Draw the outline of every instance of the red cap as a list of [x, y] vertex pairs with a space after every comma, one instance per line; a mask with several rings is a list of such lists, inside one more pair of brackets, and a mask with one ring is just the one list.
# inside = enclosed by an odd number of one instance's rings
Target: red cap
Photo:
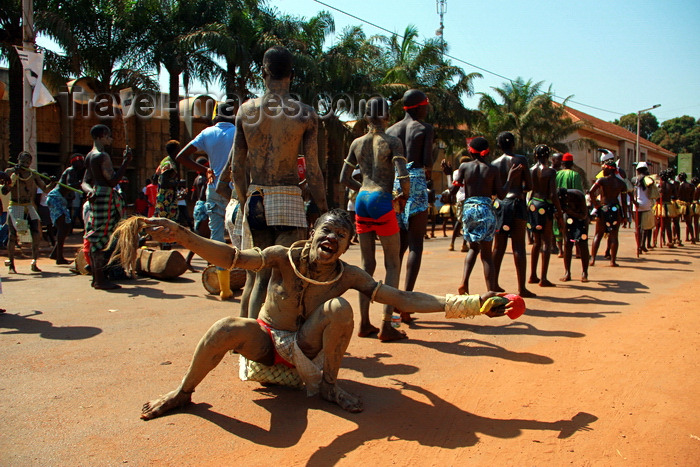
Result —
[[562, 161], [569, 161], [573, 162], [574, 159], [572, 154], [567, 152], [562, 155]]

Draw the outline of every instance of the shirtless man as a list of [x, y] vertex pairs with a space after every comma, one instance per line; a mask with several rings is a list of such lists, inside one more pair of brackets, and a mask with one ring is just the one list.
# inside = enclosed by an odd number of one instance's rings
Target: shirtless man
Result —
[[[432, 126], [424, 122], [429, 110], [429, 100], [423, 92], [416, 89], [412, 89], [405, 92], [403, 99], [404, 118], [389, 128], [386, 133], [391, 136], [399, 138], [403, 144], [404, 153], [407, 159], [410, 178], [411, 192], [403, 212], [398, 214], [401, 231], [401, 245], [400, 254], [401, 262], [407, 248], [409, 252], [406, 265], [406, 275], [404, 283], [404, 290], [413, 291], [421, 265], [424, 238], [429, 217], [426, 180], [430, 178], [430, 173], [433, 163], [433, 145], [434, 131]], [[403, 322], [411, 322], [410, 316], [402, 310], [401, 315]], [[400, 180], [397, 178], [394, 183], [394, 190], [398, 192]]]
[[588, 227], [589, 219], [585, 196], [582, 190], [574, 189], [558, 188], [558, 196], [561, 208], [565, 216], [565, 220], [563, 225], [566, 225], [566, 242], [563, 246], [564, 250], [563, 253], [565, 272], [564, 276], [559, 280], [566, 282], [571, 280], [571, 263], [574, 245], [576, 245], [582, 262], [582, 273], [581, 282], [588, 282], [589, 253], [588, 242]]
[[85, 162], [86, 170], [82, 185], [83, 191], [87, 193], [87, 200], [89, 204], [91, 213], [86, 224], [84, 238], [88, 240], [90, 245], [90, 257], [92, 276], [92, 287], [96, 289], [109, 290], [118, 289], [122, 287], [107, 280], [104, 271], [107, 259], [103, 251], [113, 231], [123, 214], [123, 201], [121, 196], [115, 188], [123, 178], [129, 163], [132, 159], [132, 152], [128, 147], [124, 150], [122, 163], [118, 171], [114, 170], [110, 155], [105, 151], [105, 147], [111, 145], [113, 140], [111, 130], [105, 125], [99, 124], [92, 127], [90, 132], [94, 142], [93, 148], [86, 157]]
[[510, 167], [506, 184], [502, 186], [499, 170], [484, 160], [489, 152], [488, 141], [482, 137], [475, 137], [469, 144], [469, 151], [472, 156], [472, 160], [461, 163], [450, 191], [451, 196], [456, 196], [459, 190], [464, 189], [465, 197], [461, 210], [462, 216], [461, 220], [463, 236], [469, 247], [465, 258], [462, 282], [458, 289], [459, 294], [468, 294], [470, 276], [476, 261], [477, 256], [481, 255], [486, 285], [488, 291], [495, 291], [497, 286], [492, 258], [492, 243], [496, 228], [496, 218], [491, 197], [495, 195], [499, 198], [504, 198], [508, 192], [513, 178], [519, 178], [519, 172], [523, 170], [523, 165], [514, 165]]
[[671, 183], [672, 171], [668, 169], [663, 171], [659, 175], [659, 204], [655, 207], [657, 216], [660, 218], [660, 225], [662, 240], [662, 244], [665, 235], [668, 248], [675, 248], [672, 230], [673, 219], [678, 216], [678, 209], [675, 202], [676, 192], [675, 185]]
[[[215, 368], [231, 349], [250, 360], [267, 365], [284, 360], [296, 366], [310, 394], [320, 393], [321, 397], [350, 412], [363, 411], [362, 399], [338, 387], [337, 378], [343, 356], [351, 338], [354, 325], [352, 307], [341, 295], [350, 289], [358, 290], [375, 301], [392, 305], [410, 312], [437, 312], [445, 310], [447, 317], [459, 310], [459, 317], [480, 314], [477, 309], [486, 296], [436, 296], [415, 292], [404, 292], [377, 282], [361, 268], [343, 262], [339, 258], [347, 249], [354, 230], [352, 221], [346, 211], [334, 210], [320, 215], [309, 240], [300, 241], [290, 248], [277, 245], [264, 249], [239, 250], [232, 246], [197, 236], [175, 223], [165, 219], [149, 219], [147, 231], [159, 242], [177, 242], [211, 262], [225, 268], [269, 269], [271, 273], [267, 298], [257, 321], [249, 318], [229, 317], [219, 320], [206, 332], [198, 344], [186, 375], [176, 390], [143, 405], [141, 419], [151, 419], [190, 402], [192, 393], [209, 372]], [[502, 306], [484, 313], [491, 317], [504, 315]], [[313, 362], [321, 351], [325, 357], [321, 368]], [[314, 367], [307, 373], [306, 366]]]
[[[410, 191], [410, 183], [401, 141], [385, 133], [389, 114], [387, 102], [382, 98], [372, 98], [367, 103], [365, 118], [369, 126], [367, 134], [353, 141], [341, 172], [340, 179], [348, 188], [358, 193], [355, 201], [356, 227], [359, 239], [363, 269], [372, 277], [376, 268], [375, 249], [376, 236], [379, 236], [384, 254], [384, 263], [386, 272], [385, 284], [398, 289], [400, 274], [400, 245], [399, 226], [393, 204], [393, 191], [395, 171], [401, 187], [403, 202]], [[378, 332], [380, 341], [388, 341], [406, 338], [406, 334], [394, 328], [391, 323], [393, 307], [385, 306], [381, 330], [371, 325], [369, 317], [370, 299], [361, 292], [359, 297], [361, 320], [358, 337], [366, 337]], [[353, 171], [358, 164], [362, 175], [362, 184], [352, 177]]]
[[687, 181], [687, 175], [684, 171], [678, 174], [679, 185], [678, 188], [678, 202], [680, 209], [680, 215], [686, 224], [686, 241], [690, 241], [692, 244], [696, 244], [693, 222], [692, 204], [696, 187]]
[[525, 241], [526, 237], [526, 219], [527, 215], [525, 194], [532, 189], [531, 173], [528, 169], [528, 162], [525, 156], [514, 154], [515, 136], [509, 132], [502, 132], [497, 137], [497, 144], [504, 154], [492, 163], [498, 169], [502, 180], [507, 178], [510, 169], [515, 165], [523, 165], [523, 169], [512, 179], [508, 193], [505, 198], [499, 202], [499, 208], [502, 224], [496, 234], [493, 251], [496, 283], [496, 291], [504, 290], [498, 285], [501, 266], [508, 242], [510, 236], [517, 276], [518, 286], [518, 294], [524, 297], [532, 297], [537, 296], [525, 287], [527, 265]]
[[34, 201], [37, 191], [37, 187], [47, 192], [56, 184], [53, 182], [47, 186], [39, 174], [30, 168], [33, 157], [27, 152], [20, 152], [16, 166], [7, 170], [6, 175], [9, 179], [3, 177], [4, 184], [2, 188], [3, 194], [10, 193], [10, 201], [8, 210], [9, 239], [7, 244], [8, 252], [8, 272], [16, 274], [14, 259], [15, 248], [18, 240], [18, 232], [20, 236], [25, 231], [21, 228], [24, 224], [31, 233], [32, 255], [31, 272], [41, 272], [37, 265], [39, 251], [40, 231], [40, 218], [35, 206]]
[[[553, 234], [555, 242], [556, 248], [552, 248], [552, 253], [558, 254], [558, 257], [563, 257], [563, 236], [559, 228], [557, 221], [555, 220], [553, 224]], [[552, 154], [550, 158], [551, 164], [551, 168], [554, 169], [557, 174], [557, 187], [559, 187], [559, 173], [562, 169], [563, 162], [563, 158], [564, 154], [557, 152]], [[531, 231], [528, 230], [531, 240]], [[534, 242], [529, 243], [533, 244]]]
[[591, 188], [590, 195], [597, 213], [595, 235], [591, 253], [590, 266], [594, 266], [597, 252], [604, 235], [608, 233], [608, 245], [610, 252], [610, 267], [619, 267], [616, 261], [619, 243], [618, 236], [620, 225], [625, 218], [627, 209], [626, 196], [619, 196], [627, 191], [626, 185], [616, 174], [616, 166], [613, 153], [607, 152], [600, 157], [603, 170], [603, 177], [598, 179]]
[[[243, 225], [242, 248], [255, 247], [264, 248], [274, 245], [289, 246], [296, 241], [307, 238], [308, 226], [297, 167], [297, 158], [301, 147], [306, 160], [306, 177], [311, 195], [321, 212], [328, 211], [324, 180], [318, 161], [317, 150], [318, 117], [312, 107], [294, 99], [289, 93], [290, 84], [293, 77], [292, 54], [284, 47], [273, 47], [267, 50], [263, 58], [263, 78], [266, 89], [263, 96], [243, 103], [236, 117], [236, 132], [227, 165], [231, 167], [231, 173], [239, 203], [243, 208], [239, 216]], [[248, 316], [256, 317], [265, 299], [270, 270], [264, 269], [256, 273], [254, 285], [246, 283], [246, 289], [251, 290], [247, 309]], [[217, 190], [221, 191], [227, 184], [226, 177], [222, 177]]]
[[[529, 226], [532, 230], [534, 242], [531, 251], [531, 263], [529, 283], [534, 284], [539, 282], [540, 287], [553, 287], [556, 286], [547, 279], [547, 275], [551, 252], [553, 248], [553, 223], [555, 216], [562, 232], [565, 228], [556, 185], [557, 173], [553, 168], [549, 167], [549, 158], [550, 150], [548, 146], [541, 144], [535, 147], [536, 164], [531, 168], [531, 174], [533, 186], [530, 200], [528, 206]], [[542, 258], [540, 279], [537, 276], [537, 268], [540, 251]]]

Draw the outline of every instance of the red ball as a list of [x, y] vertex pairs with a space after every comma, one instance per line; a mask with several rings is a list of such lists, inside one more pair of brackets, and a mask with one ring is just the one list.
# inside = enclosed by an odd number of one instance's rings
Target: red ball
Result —
[[506, 314], [513, 320], [518, 318], [524, 314], [526, 309], [525, 301], [521, 296], [514, 294], [507, 294], [503, 296], [512, 302], [512, 307]]

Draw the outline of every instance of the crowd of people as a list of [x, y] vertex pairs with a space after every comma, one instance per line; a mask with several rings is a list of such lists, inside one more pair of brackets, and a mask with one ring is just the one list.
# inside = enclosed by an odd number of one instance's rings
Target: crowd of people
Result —
[[[515, 135], [502, 131], [496, 139], [500, 155], [491, 162], [489, 141], [481, 136], [469, 140], [468, 154], [455, 170], [444, 160], [441, 165], [452, 186], [442, 197], [456, 223], [450, 249], [461, 231], [466, 253], [463, 276], [454, 293], [441, 297], [415, 292], [429, 221], [437, 215], [430, 181], [433, 164], [433, 127], [426, 122], [430, 102], [423, 91], [412, 89], [403, 95], [404, 118], [389, 127], [389, 104], [379, 96], [368, 100], [364, 114], [369, 132], [352, 142], [339, 179], [350, 190], [352, 218], [345, 210], [329, 209], [317, 152], [318, 117], [313, 109], [288, 93], [293, 74], [291, 53], [282, 47], [268, 49], [263, 60], [264, 95], [243, 103], [237, 113], [229, 101], [217, 105], [214, 123], [183, 147], [173, 139], [164, 146], [165, 156], [133, 204], [137, 216], [127, 219], [119, 186], [133, 157], [130, 148], [125, 149], [121, 166], [115, 170], [106, 148], [113, 142], [110, 128], [100, 124], [92, 128], [93, 148], [85, 157], [75, 154], [60, 179], [48, 182], [30, 167], [32, 156], [22, 152], [17, 165], [0, 174], [2, 193], [9, 194], [8, 269], [15, 273], [14, 250], [17, 243], [32, 243], [32, 271], [37, 271], [40, 218], [33, 199], [38, 189], [48, 193], [46, 202], [58, 236], [51, 257], [58, 264], [67, 264], [63, 249], [66, 234], [78, 219], [84, 220], [84, 249], [95, 289], [112, 290], [120, 287], [105, 272], [112, 237], [140, 230], [168, 250], [174, 242], [200, 256], [216, 267], [222, 301], [231, 298], [230, 269], [239, 268], [248, 271], [238, 316], [221, 319], [202, 337], [186, 375], [177, 389], [144, 405], [142, 418], [151, 419], [190, 401], [193, 390], [230, 350], [253, 362], [296, 367], [308, 390], [352, 412], [363, 410], [360, 398], [337, 386], [338, 371], [353, 330], [353, 312], [343, 293], [351, 288], [360, 292], [360, 337], [377, 336], [383, 342], [408, 338], [391, 323], [394, 313], [411, 323], [413, 313], [445, 312], [447, 317], [502, 316], [515, 308], [519, 298], [506, 298], [498, 279], [509, 240], [513, 252], [519, 297], [535, 297], [526, 284], [553, 287], [548, 275], [552, 252], [558, 251], [564, 262], [562, 281], [571, 280], [571, 260], [580, 257], [584, 283], [604, 239], [611, 266], [617, 266], [619, 228], [634, 214], [638, 253], [664, 244], [670, 248], [681, 244], [681, 220], [686, 224], [686, 241], [697, 242], [700, 195], [700, 181], [666, 171], [655, 177], [643, 161], [636, 165], [637, 176], [627, 183], [611, 151], [601, 150], [602, 173], [589, 188], [569, 153], [553, 154], [546, 144], [536, 146], [532, 168], [526, 156], [515, 154]], [[477, 257], [481, 257], [485, 278], [484, 294], [470, 294], [469, 280]], [[339, 259], [356, 236], [360, 246], [361, 268]], [[374, 279], [377, 239], [382, 247], [385, 269], [384, 282]], [[375, 301], [385, 304], [380, 328], [370, 323], [370, 304]], [[198, 173], [191, 189], [178, 177], [178, 165]], [[591, 253], [588, 249], [588, 223], [595, 222]], [[399, 290], [403, 257], [407, 257], [403, 288]], [[300, 178], [298, 152], [304, 153], [304, 176]], [[73, 208], [84, 192], [82, 213]], [[529, 274], [526, 251], [529, 238], [531, 243]], [[309, 206], [315, 206], [315, 220], [309, 221]], [[194, 203], [192, 217], [187, 202]]]
[[[461, 233], [466, 243], [462, 250], [467, 252], [460, 291], [468, 289], [469, 277], [477, 256], [481, 255], [487, 287], [493, 291], [503, 291], [498, 284], [501, 260], [509, 237], [512, 242], [519, 294], [524, 297], [536, 296], [524, 284], [537, 284], [541, 287], [555, 287], [548, 277], [551, 253], [563, 258], [564, 272], [561, 281], [571, 281], [571, 256], [582, 259], [582, 282], [588, 282], [589, 266], [594, 266], [602, 242], [607, 238], [604, 255], [611, 267], [618, 267], [619, 228], [634, 227], [637, 255], [648, 253], [652, 248], [681, 246], [681, 224], [685, 224], [685, 241], [694, 244], [698, 241], [698, 222], [700, 218], [700, 179], [696, 176], [689, 183], [685, 174], [669, 169], [651, 175], [646, 161], [635, 163], [636, 175], [630, 179], [618, 165], [613, 152], [599, 148], [602, 169], [591, 185], [587, 183], [584, 172], [575, 163], [572, 153], [550, 153], [550, 147], [541, 143], [534, 150], [535, 163], [530, 168], [526, 157], [512, 154], [514, 136], [506, 131], [497, 136], [497, 143], [504, 154], [489, 164], [484, 157], [489, 153], [488, 142], [480, 137], [473, 139], [469, 146], [470, 157], [462, 156], [458, 169], [453, 172], [449, 163], [442, 161], [443, 169], [453, 187], [443, 195], [444, 203], [458, 212], [449, 249], [454, 250], [454, 238]], [[526, 281], [526, 241], [531, 245], [529, 274]], [[593, 240], [590, 252], [588, 245], [589, 223], [593, 223]]]

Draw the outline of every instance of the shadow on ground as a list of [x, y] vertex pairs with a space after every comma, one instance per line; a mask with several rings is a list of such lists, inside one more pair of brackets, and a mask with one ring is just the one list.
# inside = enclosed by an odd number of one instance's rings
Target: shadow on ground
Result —
[[[516, 439], [526, 430], [556, 432], [559, 439], [569, 438], [578, 432], [591, 431], [590, 425], [599, 419], [595, 415], [580, 412], [567, 418], [551, 421], [506, 418], [502, 419], [484, 417], [468, 412], [421, 387], [394, 379], [395, 388], [378, 387], [356, 382], [347, 382], [346, 386], [351, 391], [362, 395], [366, 403], [364, 413], [351, 414], [318, 398], [306, 398], [303, 391], [292, 391], [281, 388], [263, 388], [255, 391], [272, 397], [254, 401], [270, 413], [269, 429], [261, 428], [258, 424], [236, 419], [212, 410], [210, 404], [200, 403], [186, 407], [185, 412], [208, 420], [231, 434], [256, 444], [279, 448], [291, 447], [298, 443], [308, 428], [308, 409], [324, 410], [356, 424], [356, 428], [334, 438], [328, 445], [319, 447], [306, 462], [310, 466], [321, 466], [334, 465], [351, 452], [372, 440], [410, 440], [425, 446], [453, 449], [474, 446], [479, 440], [479, 434], [504, 439]], [[445, 420], [450, 420], [449, 429], [444, 424]]]
[[0, 314], [0, 329], [10, 329], [0, 333], [5, 335], [20, 334], [39, 334], [41, 338], [57, 340], [79, 340], [91, 338], [96, 336], [102, 332], [100, 328], [84, 326], [54, 326], [51, 322], [32, 318], [35, 316], [42, 315], [43, 311], [33, 310], [32, 314], [24, 316], [10, 313]]

